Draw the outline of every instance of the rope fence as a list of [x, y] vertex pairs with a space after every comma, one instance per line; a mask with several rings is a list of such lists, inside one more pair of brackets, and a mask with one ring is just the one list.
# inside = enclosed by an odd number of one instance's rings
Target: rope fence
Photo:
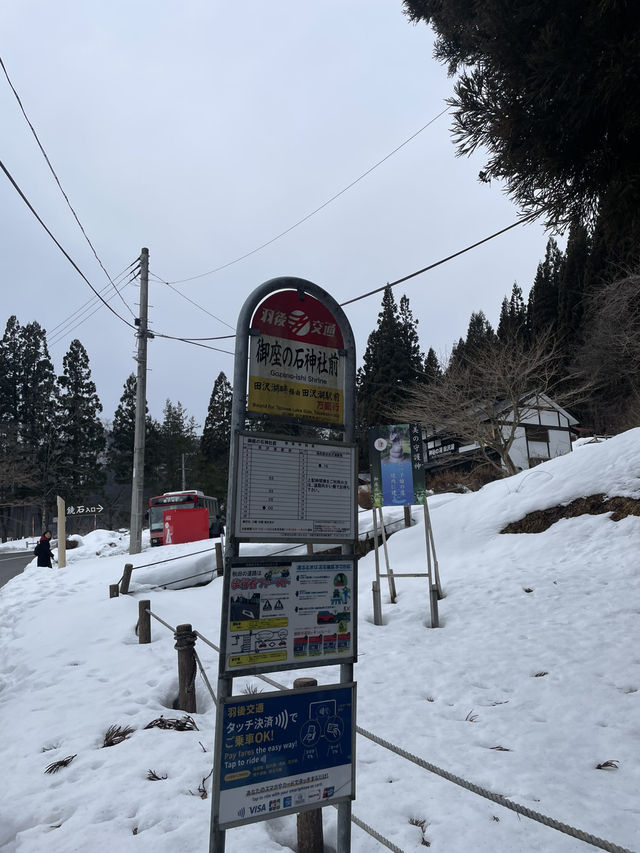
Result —
[[[124, 571], [117, 583], [110, 586], [113, 588], [118, 587], [121, 594], [127, 594], [130, 578], [133, 571], [144, 568], [150, 568], [174, 561], [209, 553], [216, 553], [216, 547], [212, 548], [206, 548], [200, 551], [162, 559], [137, 566], [126, 564]], [[210, 575], [215, 570], [211, 569], [206, 571], [167, 581], [147, 588], [149, 591], [164, 589], [174, 584]], [[364, 531], [359, 531], [358, 538], [362, 541], [367, 541], [370, 535], [375, 533], [382, 535], [382, 528], [372, 527]], [[301, 546], [297, 544], [272, 552], [267, 556], [278, 556], [298, 550]], [[395, 531], [388, 531], [388, 527], [403, 523], [401, 519], [384, 523], [385, 535], [390, 536]], [[325, 551], [337, 546], [325, 543]], [[369, 510], [359, 509], [358, 514], [371, 512]]]
[[[357, 734], [423, 769], [514, 812], [597, 848], [614, 853], [635, 853], [628, 849], [571, 826], [513, 801], [439, 767], [356, 725]], [[193, 689], [196, 670], [199, 671], [207, 690], [216, 706], [218, 702], [203, 664], [194, 648], [196, 637], [219, 654], [219, 647], [190, 625], [180, 625], [179, 631], [188, 630], [192, 636], [191, 649], [194, 665], [190, 678], [189, 689]], [[404, 853], [401, 849], [353, 814], [351, 821], [388, 849], [397, 853]], [[134, 569], [148, 567], [210, 552], [214, 549], [209, 548], [191, 554], [168, 558], [139, 566]], [[140, 602], [146, 606], [143, 611], [171, 631], [177, 639], [176, 629], [151, 610], [149, 602]], [[211, 574], [210, 570], [151, 587], [151, 589], [165, 588], [169, 585]], [[256, 674], [257, 678], [279, 690], [288, 689], [284, 685], [262, 674]], [[275, 556], [299, 549], [299, 544], [273, 553], [269, 556]], [[127, 566], [119, 584], [126, 578], [126, 593], [128, 589], [127, 567], [130, 575], [134, 567]], [[366, 537], [370, 533], [380, 532], [376, 527], [359, 534]]]

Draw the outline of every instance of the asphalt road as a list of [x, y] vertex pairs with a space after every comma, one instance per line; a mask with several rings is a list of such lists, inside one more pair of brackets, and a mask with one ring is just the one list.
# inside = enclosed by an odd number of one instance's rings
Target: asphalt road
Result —
[[11, 579], [22, 572], [29, 562], [34, 558], [33, 551], [10, 551], [0, 552], [0, 588]]

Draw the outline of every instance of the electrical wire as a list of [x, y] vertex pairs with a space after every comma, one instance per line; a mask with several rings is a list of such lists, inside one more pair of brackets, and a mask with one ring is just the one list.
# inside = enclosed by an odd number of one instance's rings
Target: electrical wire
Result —
[[[60, 330], [56, 332], [51, 332], [50, 346], [54, 346], [73, 332], [99, 311], [101, 307], [100, 301], [94, 298], [85, 303], [84, 309], [79, 309], [74, 313], [79, 315], [74, 323], [73, 315], [60, 323], [54, 328]], [[134, 271], [126, 282], [120, 287], [120, 291], [124, 290], [137, 276], [138, 272]], [[104, 295], [107, 290], [109, 290], [109, 285], [107, 285], [99, 292]], [[111, 301], [114, 297], [114, 293], [107, 297], [107, 301]], [[86, 315], [80, 319], [82, 314]], [[117, 283], [119, 276], [115, 280]]]
[[[130, 323], [115, 310], [94, 286], [59, 242], [41, 218], [2, 161], [0, 159], [0, 167], [20, 197], [41, 226], [46, 232], [60, 251], [90, 288], [98, 299], [122, 322], [137, 333], [137, 327]], [[232, 355], [233, 353], [213, 347], [188, 339], [156, 332], [152, 332], [154, 336], [170, 340], [174, 340]]]
[[411, 279], [435, 268], [471, 250], [520, 225], [522, 225], [536, 218], [538, 214], [530, 214], [525, 216], [508, 226], [452, 254], [410, 274], [353, 298], [340, 303], [341, 307], [351, 304], [383, 291], [388, 287], [392, 287]]
[[[68, 324], [91, 308], [97, 304], [100, 305], [99, 300], [92, 296], [67, 317], [51, 329], [49, 333], [55, 333], [59, 328]], [[139, 259], [136, 259], [123, 270], [114, 277], [114, 281], [118, 283], [133, 265], [137, 263]], [[110, 285], [106, 284], [100, 291], [101, 295], [105, 295], [106, 291], [110, 289]], [[120, 288], [123, 289], [127, 286], [127, 282]]]
[[206, 272], [186, 278], [164, 283], [171, 284], [180, 284], [196, 280], [205, 276], [214, 274], [231, 266], [255, 254], [283, 237], [318, 213], [353, 187], [419, 135], [451, 108], [447, 106], [418, 130], [380, 160], [373, 165], [357, 178], [318, 207], [303, 217], [286, 229], [254, 249], [224, 264]]
[[[168, 286], [171, 290], [202, 311], [229, 328], [234, 329], [232, 325], [228, 323], [224, 320], [218, 317], [174, 287], [171, 283], [162, 279], [154, 273], [149, 273], [158, 282]], [[196, 340], [192, 338], [191, 340]]]
[[119, 297], [132, 316], [135, 317], [135, 315], [130, 307], [126, 302], [110, 276], [85, 230], [62, 185], [40, 140], [36, 131], [25, 110], [21, 100], [8, 74], [7, 70], [1, 57], [0, 58], [0, 66], [4, 73], [8, 83], [17, 101], [23, 115], [49, 168], [60, 190], [65, 201], [77, 223], [86, 241], [90, 247], [96, 259]]
[[136, 330], [135, 325], [131, 324], [114, 309], [102, 296], [59, 242], [41, 218], [29, 201], [2, 161], [0, 159], [0, 168], [5, 174], [14, 188], [30, 211], [64, 256], [87, 284], [93, 292], [100, 300], [119, 320], [132, 329]]

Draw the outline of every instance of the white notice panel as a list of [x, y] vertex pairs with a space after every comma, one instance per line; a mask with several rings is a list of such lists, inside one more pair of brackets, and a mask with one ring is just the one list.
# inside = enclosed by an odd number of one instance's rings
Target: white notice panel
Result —
[[236, 495], [235, 534], [238, 538], [266, 541], [352, 541], [356, 535], [356, 498], [355, 447], [351, 445], [283, 439], [244, 433], [239, 436]]

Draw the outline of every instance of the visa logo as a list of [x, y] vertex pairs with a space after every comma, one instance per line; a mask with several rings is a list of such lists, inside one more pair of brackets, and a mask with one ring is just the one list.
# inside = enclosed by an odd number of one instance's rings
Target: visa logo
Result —
[[266, 810], [266, 804], [260, 804], [258, 805], [249, 807], [249, 810], [251, 814], [256, 814], [260, 812], [265, 812]]

